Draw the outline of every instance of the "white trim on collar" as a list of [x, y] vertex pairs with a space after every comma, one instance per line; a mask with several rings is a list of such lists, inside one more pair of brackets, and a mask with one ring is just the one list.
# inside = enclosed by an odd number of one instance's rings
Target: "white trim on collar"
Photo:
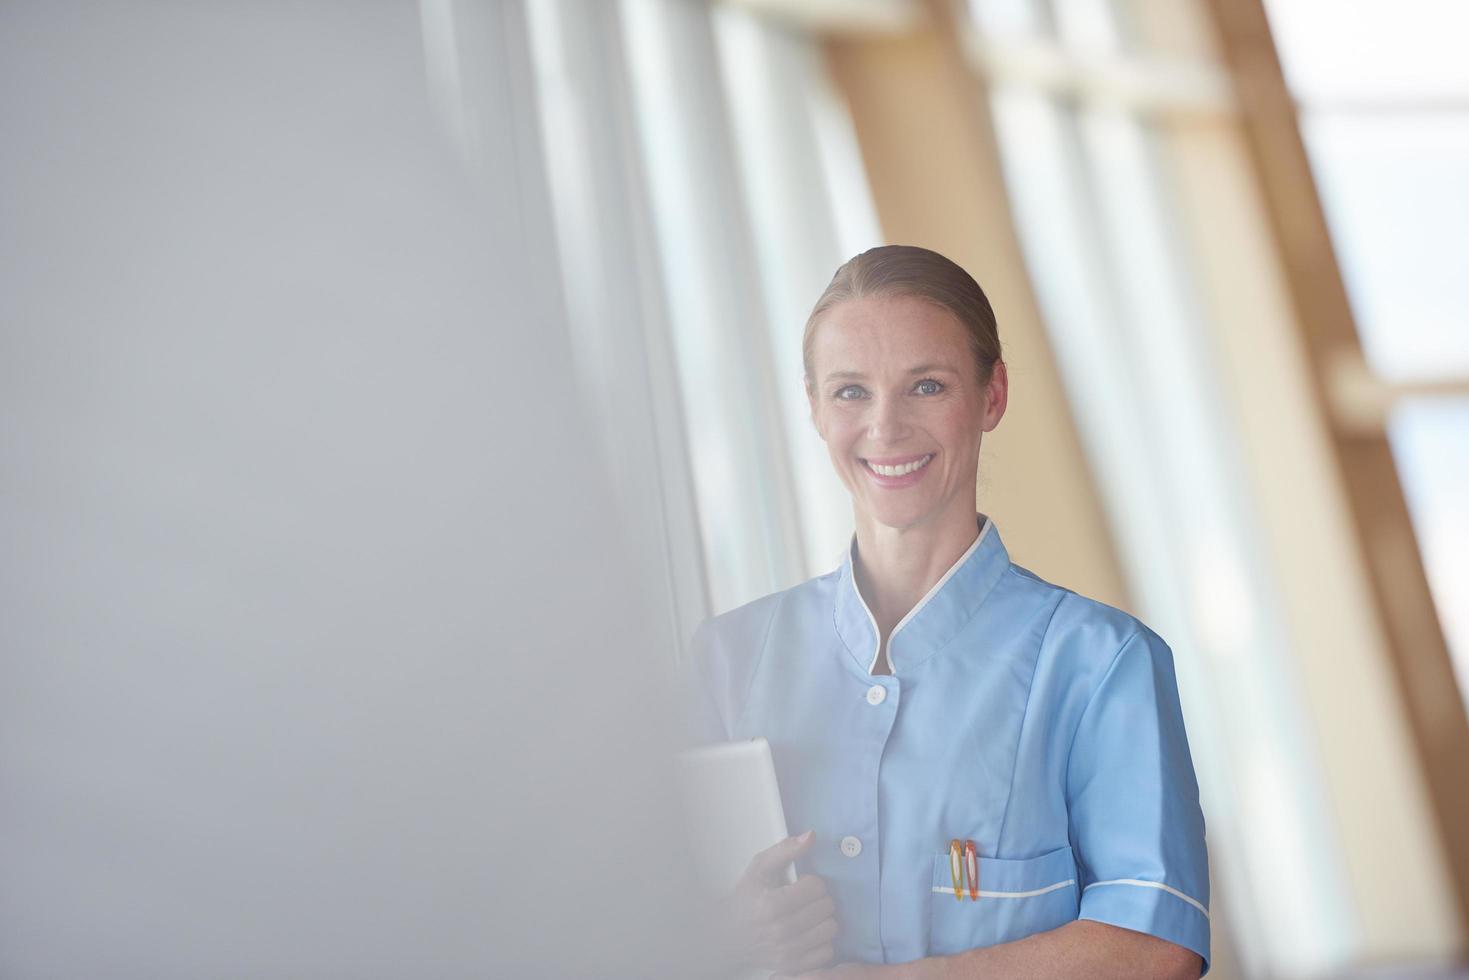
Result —
[[[987, 515], [981, 514], [983, 525], [976, 539], [955, 561], [919, 601], [895, 626], [888, 638], [889, 650], [895, 636], [925, 605], [936, 594], [979, 547], [989, 533], [994, 523]], [[851, 584], [852, 590], [871, 623], [875, 639], [873, 655], [867, 669], [869, 676], [875, 668], [882, 646], [882, 639], [875, 620], [858, 587], [855, 574], [855, 562], [852, 561]], [[855, 543], [855, 533], [852, 542], [848, 545], [847, 560], [852, 560], [852, 550]]]

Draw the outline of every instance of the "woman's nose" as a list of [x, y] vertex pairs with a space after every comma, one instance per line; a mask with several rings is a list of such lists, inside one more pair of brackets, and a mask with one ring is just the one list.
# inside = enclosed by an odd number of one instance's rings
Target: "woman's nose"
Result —
[[906, 412], [906, 406], [901, 398], [879, 396], [873, 399], [868, 419], [867, 438], [872, 441], [897, 441], [907, 435], [909, 424]]

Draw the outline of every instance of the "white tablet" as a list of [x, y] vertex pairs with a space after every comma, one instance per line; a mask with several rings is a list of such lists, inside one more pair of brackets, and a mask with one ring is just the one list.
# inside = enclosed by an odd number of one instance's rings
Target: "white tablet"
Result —
[[[770, 745], [762, 736], [750, 740], [720, 743], [684, 751], [678, 758], [689, 835], [693, 845], [696, 872], [704, 886], [724, 892], [733, 888], [755, 854], [779, 842], [788, 835]], [[787, 883], [797, 881], [793, 863], [784, 869]]]

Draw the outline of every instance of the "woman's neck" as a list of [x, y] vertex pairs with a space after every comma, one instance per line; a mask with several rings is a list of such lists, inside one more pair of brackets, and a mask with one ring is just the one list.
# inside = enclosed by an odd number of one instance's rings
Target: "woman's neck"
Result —
[[876, 622], [881, 640], [879, 663], [876, 673], [886, 673], [886, 644], [893, 629], [974, 542], [979, 532], [975, 509], [970, 495], [968, 506], [953, 506], [930, 520], [908, 528], [898, 529], [883, 525], [860, 513], [856, 520], [857, 555], [852, 565], [856, 583]]

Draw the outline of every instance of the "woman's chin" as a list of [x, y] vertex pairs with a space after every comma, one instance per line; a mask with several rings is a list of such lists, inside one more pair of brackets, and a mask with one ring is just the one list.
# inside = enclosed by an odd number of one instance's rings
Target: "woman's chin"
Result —
[[929, 514], [932, 508], [927, 501], [901, 501], [888, 500], [867, 503], [867, 516], [872, 522], [898, 530], [906, 529], [922, 522]]

